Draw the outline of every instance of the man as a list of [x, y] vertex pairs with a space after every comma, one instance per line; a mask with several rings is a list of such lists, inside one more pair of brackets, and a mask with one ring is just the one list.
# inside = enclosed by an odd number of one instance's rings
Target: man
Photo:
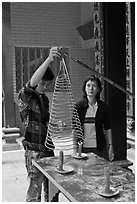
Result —
[[30, 180], [30, 184], [27, 193], [26, 202], [40, 202], [41, 200], [42, 182], [44, 187], [44, 201], [48, 201], [48, 181], [46, 177], [32, 164], [32, 159], [41, 158], [43, 157], [54, 156], [54, 152], [46, 148], [44, 144], [46, 139], [47, 129], [49, 118], [49, 102], [48, 98], [45, 93], [47, 87], [53, 79], [54, 75], [49, 67], [50, 63], [54, 60], [55, 57], [60, 57], [59, 51], [57, 47], [52, 47], [48, 57], [43, 63], [35, 72], [27, 84], [23, 87], [19, 93], [19, 105], [20, 115], [23, 123], [25, 127], [24, 140], [22, 141], [25, 151], [25, 161], [28, 174]]

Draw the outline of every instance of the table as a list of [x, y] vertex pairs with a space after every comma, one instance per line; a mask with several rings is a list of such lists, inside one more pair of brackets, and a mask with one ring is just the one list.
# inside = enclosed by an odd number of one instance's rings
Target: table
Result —
[[[135, 176], [127, 167], [133, 164], [130, 161], [126, 160], [110, 162], [98, 156], [93, 153], [88, 153], [86, 158], [81, 160], [73, 158], [69, 155], [64, 156], [64, 165], [71, 165], [74, 169], [74, 171], [68, 174], [60, 174], [55, 171], [55, 169], [58, 165], [59, 159], [58, 157], [52, 157], [44, 158], [37, 160], [33, 160], [33, 164], [46, 176], [53, 185], [55, 185], [58, 190], [64, 194], [67, 199], [71, 202], [108, 202], [106, 201], [113, 202], [135, 202]], [[104, 171], [107, 166], [111, 167], [110, 174], [110, 186], [119, 189], [119, 194], [114, 197], [110, 198], [105, 198], [99, 195], [100, 190], [104, 190], [105, 182]]]

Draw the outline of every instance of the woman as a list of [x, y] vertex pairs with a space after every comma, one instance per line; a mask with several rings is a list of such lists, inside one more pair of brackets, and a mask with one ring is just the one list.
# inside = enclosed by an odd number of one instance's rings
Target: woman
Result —
[[76, 105], [79, 117], [83, 130], [84, 135], [83, 144], [83, 152], [85, 153], [89, 152], [93, 152], [105, 158], [107, 157], [111, 162], [114, 158], [114, 155], [112, 139], [112, 134], [109, 115], [109, 111], [108, 107], [104, 102], [100, 100], [100, 94], [102, 90], [101, 82], [100, 82], [99, 78], [96, 77], [92, 75], [92, 76], [87, 78], [84, 83], [83, 86], [83, 91], [84, 93], [83, 100], [79, 101]]

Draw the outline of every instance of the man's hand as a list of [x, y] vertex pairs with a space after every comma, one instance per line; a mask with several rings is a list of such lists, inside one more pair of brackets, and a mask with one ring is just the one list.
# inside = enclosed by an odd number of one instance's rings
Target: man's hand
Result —
[[35, 72], [31, 78], [30, 83], [31, 86], [33, 87], [37, 85], [38, 85], [38, 84], [42, 78], [45, 72], [50, 64], [54, 59], [56, 57], [60, 57], [61, 55], [61, 53], [59, 51], [59, 47], [52, 47], [50, 50], [49, 56], [48, 57], [43, 63]]
[[61, 57], [61, 54], [59, 50], [59, 47], [52, 47], [50, 50], [50, 52], [48, 58], [52, 61], [53, 61], [55, 57]]

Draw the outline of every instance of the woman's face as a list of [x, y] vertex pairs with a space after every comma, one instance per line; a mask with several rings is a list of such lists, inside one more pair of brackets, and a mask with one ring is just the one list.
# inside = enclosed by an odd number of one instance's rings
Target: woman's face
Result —
[[87, 81], [85, 88], [85, 89], [87, 96], [94, 97], [96, 97], [96, 95], [100, 90], [98, 86], [98, 83], [97, 82], [93, 80], [94, 81], [88, 80], [90, 81]]

